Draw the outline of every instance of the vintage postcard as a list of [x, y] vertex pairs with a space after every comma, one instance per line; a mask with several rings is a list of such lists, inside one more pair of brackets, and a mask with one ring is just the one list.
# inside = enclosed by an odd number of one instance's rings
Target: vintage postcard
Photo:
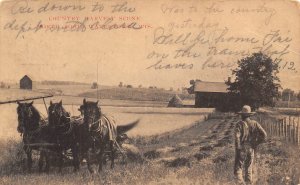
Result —
[[111, 0], [1, 0], [0, 5], [0, 179], [1, 184], [159, 184], [300, 184], [300, 162], [299, 157], [300, 135], [300, 5], [298, 1], [284, 0]]

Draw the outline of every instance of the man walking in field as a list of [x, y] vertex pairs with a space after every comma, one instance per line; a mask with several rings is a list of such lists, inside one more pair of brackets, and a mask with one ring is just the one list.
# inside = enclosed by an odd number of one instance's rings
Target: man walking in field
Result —
[[[239, 184], [245, 184], [245, 182], [248, 184], [252, 184], [252, 170], [254, 158], [254, 153], [257, 146], [266, 140], [267, 135], [265, 131], [258, 122], [250, 119], [250, 117], [256, 112], [251, 112], [251, 107], [247, 105], [244, 105], [241, 112], [239, 112], [242, 120], [237, 123], [235, 130], [235, 147], [236, 151], [235, 160], [234, 173], [237, 180]], [[243, 165], [245, 170], [245, 175], [244, 173], [245, 178], [243, 178]]]

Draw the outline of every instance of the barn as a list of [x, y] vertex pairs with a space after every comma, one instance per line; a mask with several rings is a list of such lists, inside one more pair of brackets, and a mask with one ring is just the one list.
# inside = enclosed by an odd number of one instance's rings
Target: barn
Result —
[[219, 105], [224, 103], [224, 101], [227, 101], [228, 93], [228, 89], [227, 91], [228, 86], [223, 82], [207, 82], [198, 80], [196, 81], [195, 81], [189, 92], [192, 94], [195, 94], [195, 107], [207, 107], [209, 108], [216, 107]]
[[26, 75], [20, 79], [20, 89], [27, 89], [31, 90], [33, 86], [33, 82], [31, 78], [27, 75]]

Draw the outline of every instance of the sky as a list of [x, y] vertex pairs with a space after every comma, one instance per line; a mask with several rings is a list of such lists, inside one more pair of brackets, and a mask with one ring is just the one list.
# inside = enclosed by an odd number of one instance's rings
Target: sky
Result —
[[[0, 81], [16, 82], [27, 73], [36, 81], [49, 80], [75, 81], [90, 83], [97, 80], [97, 65], [98, 67], [98, 82], [103, 85], [116, 85], [120, 82], [127, 84], [171, 88], [188, 87], [190, 79], [199, 79], [205, 81], [225, 81], [232, 73], [232, 69], [236, 68], [238, 60], [246, 57], [254, 52], [262, 51], [278, 61], [281, 68], [279, 75], [282, 87], [300, 90], [300, 36], [300, 17], [299, 4], [291, 1], [217, 1], [167, 1], [163, 0], [149, 1], [101, 1], [102, 4], [90, 1], [43, 1], [2, 1], [0, 9], [0, 42], [1, 46], [0, 55]], [[116, 28], [124, 24], [126, 28]]]

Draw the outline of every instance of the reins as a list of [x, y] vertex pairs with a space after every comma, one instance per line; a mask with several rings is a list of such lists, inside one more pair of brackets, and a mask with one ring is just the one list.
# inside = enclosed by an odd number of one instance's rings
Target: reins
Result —
[[94, 124], [99, 123], [97, 128], [92, 130], [92, 131], [96, 133], [101, 131], [101, 126], [102, 124], [101, 123], [102, 121], [100, 117], [99, 119], [91, 123], [91, 125], [96, 125]]
[[61, 133], [62, 135], [66, 135], [70, 134], [73, 128], [73, 125], [70, 121], [69, 123], [69, 129], [65, 132]]
[[[62, 128], [66, 126], [68, 125], [66, 124], [69, 124], [69, 128], [67, 129], [68, 130], [59, 134], [63, 135], [67, 135], [71, 133], [73, 129], [73, 125], [71, 121], [71, 116], [69, 116], [63, 115], [67, 112], [62, 108], [63, 109], [63, 113], [64, 114], [60, 115], [59, 114], [58, 123], [64, 123], [62, 124], [56, 125], [53, 127], [58, 128]], [[70, 119], [70, 121], [68, 122], [64, 122], [60, 121], [63, 119], [61, 118]], [[55, 106], [56, 108], [56, 105]]]

